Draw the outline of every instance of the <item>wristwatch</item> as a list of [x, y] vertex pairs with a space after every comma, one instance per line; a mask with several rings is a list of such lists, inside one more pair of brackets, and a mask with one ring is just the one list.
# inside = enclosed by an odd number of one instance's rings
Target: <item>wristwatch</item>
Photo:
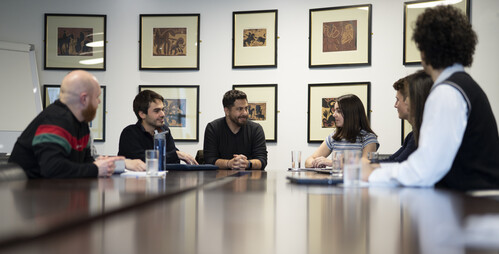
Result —
[[249, 159], [248, 162], [249, 162], [248, 165], [247, 169], [251, 169], [252, 167], [252, 163]]

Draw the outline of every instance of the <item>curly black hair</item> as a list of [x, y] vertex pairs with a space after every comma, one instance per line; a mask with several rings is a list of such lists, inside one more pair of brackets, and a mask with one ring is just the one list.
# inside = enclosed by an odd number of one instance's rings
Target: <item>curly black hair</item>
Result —
[[435, 69], [441, 69], [452, 65], [457, 62], [465, 66], [471, 66], [476, 45], [478, 41], [477, 36], [465, 14], [461, 10], [449, 5], [443, 5], [432, 8], [427, 8], [417, 19], [413, 37], [419, 50], [424, 53], [424, 59], [425, 63], [430, 65]]
[[233, 105], [234, 107], [234, 102], [238, 99], [243, 99], [247, 100], [247, 96], [243, 91], [237, 90], [230, 90], [225, 93], [223, 98], [222, 101], [224, 108], [228, 108], [230, 109]]

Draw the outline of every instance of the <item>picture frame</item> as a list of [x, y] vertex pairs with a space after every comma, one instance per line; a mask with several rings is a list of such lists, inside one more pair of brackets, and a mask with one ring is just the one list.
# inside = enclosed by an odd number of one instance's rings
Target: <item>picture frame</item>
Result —
[[249, 109], [249, 119], [261, 125], [265, 134], [266, 142], [277, 142], [277, 120], [278, 116], [277, 103], [277, 84], [242, 84], [236, 85], [231, 86], [233, 90], [240, 90], [247, 94]]
[[307, 142], [310, 143], [320, 143], [335, 130], [335, 121], [332, 115], [334, 110], [334, 103], [338, 97], [348, 94], [353, 94], [359, 97], [364, 106], [368, 120], [370, 119], [371, 103], [371, 82], [351, 82], [349, 83], [308, 84], [308, 95]]
[[172, 135], [176, 142], [199, 142], [199, 85], [139, 85], [139, 92], [146, 90], [151, 90], [163, 96], [165, 105], [165, 122], [169, 127]]
[[139, 65], [139, 70], [199, 70], [200, 42], [200, 14], [140, 14]]
[[403, 65], [421, 65], [421, 58], [419, 50], [416, 45], [412, 38], [417, 18], [426, 8], [430, 8], [435, 6], [444, 4], [451, 5], [460, 9], [464, 12], [470, 20], [470, 0], [456, 1], [451, 2], [444, 0], [427, 0], [423, 1], [413, 1], [404, 3], [404, 16], [403, 39]]
[[401, 144], [402, 146], [404, 142], [407, 135], [412, 131], [413, 131], [412, 126], [407, 120], [403, 120], [402, 118], [401, 123]]
[[358, 5], [337, 7], [313, 9], [309, 9], [309, 68], [333, 67], [334, 66], [371, 65], [371, 58], [372, 4]]
[[278, 10], [272, 10], [250, 11], [243, 11], [233, 12], [232, 27], [232, 68], [252, 68], [277, 67]]
[[[105, 119], [106, 111], [106, 86], [101, 85], [101, 94], [99, 98], [101, 102], [97, 108], [96, 117], [89, 123], [89, 127], [95, 142], [105, 142], [105, 138], [106, 118]], [[60, 85], [51, 84], [47, 84], [43, 86], [43, 108], [45, 108], [56, 100], [59, 99]]]
[[106, 23], [107, 15], [77, 14], [62, 14], [46, 13], [45, 18], [44, 57], [44, 70], [72, 70], [76, 69], [93, 70], [106, 70]]

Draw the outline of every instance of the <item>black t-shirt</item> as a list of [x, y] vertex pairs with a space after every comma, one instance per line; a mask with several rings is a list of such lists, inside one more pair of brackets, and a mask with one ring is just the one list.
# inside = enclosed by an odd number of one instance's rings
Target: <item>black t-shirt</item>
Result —
[[[154, 137], [149, 133], [145, 130], [140, 121], [139, 120], [136, 124], [130, 125], [124, 128], [120, 136], [119, 147], [118, 155], [123, 156], [129, 159], [140, 159], [145, 162], [145, 150], [150, 149], [154, 149]], [[174, 140], [168, 127], [169, 126], [164, 125], [161, 129], [161, 131], [168, 131], [165, 138], [166, 142], [166, 163], [181, 163], [176, 152], [178, 150], [175, 145]]]
[[211, 121], [206, 127], [204, 141], [204, 158], [206, 163], [214, 165], [217, 159], [232, 159], [234, 154], [244, 154], [249, 159], [257, 159], [261, 161], [262, 167], [261, 169], [264, 170], [267, 164], [267, 152], [264, 132], [262, 127], [258, 124], [251, 121], [248, 121], [246, 125], [242, 126], [238, 133], [234, 134], [230, 129], [224, 117]]

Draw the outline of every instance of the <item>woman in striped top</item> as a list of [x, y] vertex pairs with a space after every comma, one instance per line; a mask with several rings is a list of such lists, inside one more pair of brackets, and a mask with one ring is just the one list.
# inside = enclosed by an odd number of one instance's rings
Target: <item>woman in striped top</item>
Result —
[[356, 95], [348, 94], [339, 97], [334, 106], [334, 112], [333, 116], [335, 119], [336, 130], [327, 137], [316, 151], [306, 160], [305, 165], [308, 168], [332, 166], [332, 161], [328, 157], [332, 151], [353, 150], [358, 150], [362, 151], [362, 157], [367, 158], [368, 152], [374, 152], [378, 149], [379, 145], [376, 134], [371, 130], [365, 111], [364, 107], [360, 99]]

